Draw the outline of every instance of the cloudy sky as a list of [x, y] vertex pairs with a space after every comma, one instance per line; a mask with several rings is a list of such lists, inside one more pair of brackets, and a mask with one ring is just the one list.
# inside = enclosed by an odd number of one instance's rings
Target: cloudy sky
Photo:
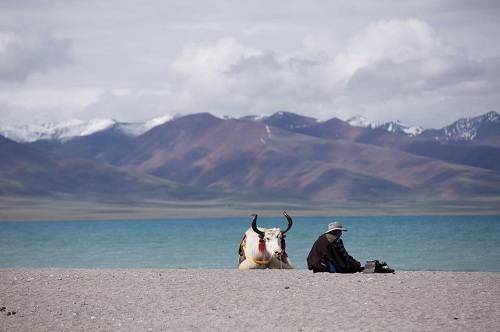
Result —
[[474, 0], [362, 1], [210, 1], [200, 0], [164, 1], [88, 0], [84, 1], [2, 0], [0, 4], [0, 124], [69, 119], [112, 118], [123, 121], [140, 121], [167, 114], [176, 115], [201, 112], [233, 116], [268, 114], [284, 110], [325, 119], [336, 117], [344, 119], [354, 115], [361, 115], [378, 122], [398, 119], [408, 124], [429, 127], [443, 126], [460, 117], [468, 117], [500, 109], [500, 2]]

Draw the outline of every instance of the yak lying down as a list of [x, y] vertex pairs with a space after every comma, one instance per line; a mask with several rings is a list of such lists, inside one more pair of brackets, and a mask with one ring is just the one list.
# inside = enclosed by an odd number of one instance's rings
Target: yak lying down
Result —
[[239, 269], [293, 269], [286, 252], [285, 233], [289, 231], [293, 223], [292, 219], [284, 210], [283, 214], [286, 218], [288, 222], [287, 228], [283, 231], [278, 228], [265, 228], [257, 227], [257, 214], [253, 215], [251, 226], [246, 232], [240, 244], [239, 253], [240, 257], [239, 262]]

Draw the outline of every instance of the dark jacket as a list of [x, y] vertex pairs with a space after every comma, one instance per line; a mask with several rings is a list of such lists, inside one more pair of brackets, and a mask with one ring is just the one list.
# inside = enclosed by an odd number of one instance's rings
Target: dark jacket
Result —
[[[330, 243], [324, 233], [316, 241], [313, 245], [308, 256], [307, 261], [309, 270], [313, 270], [315, 272], [326, 272], [349, 273], [353, 273], [361, 271], [361, 264], [347, 253], [344, 247], [343, 242], [339, 237]], [[334, 264], [335, 271], [331, 271], [329, 267], [328, 260]]]

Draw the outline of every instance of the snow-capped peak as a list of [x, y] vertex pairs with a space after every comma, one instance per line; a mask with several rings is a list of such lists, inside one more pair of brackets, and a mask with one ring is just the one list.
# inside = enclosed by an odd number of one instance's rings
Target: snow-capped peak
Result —
[[242, 116], [238, 119], [242, 120], [246, 120], [251, 121], [260, 122], [266, 118], [268, 117], [268, 115], [262, 114], [258, 115], [250, 115]]
[[456, 140], [473, 140], [479, 135], [481, 130], [485, 124], [497, 124], [497, 129], [500, 122], [500, 115], [495, 111], [491, 111], [483, 115], [478, 116], [471, 118], [464, 118], [460, 119], [454, 123], [442, 129], [444, 131], [444, 135], [449, 139]]
[[377, 127], [376, 126], [375, 124], [364, 117], [359, 115], [357, 115], [347, 119], [346, 123], [347, 122], [350, 125], [354, 127], [373, 128]]
[[146, 132], [155, 127], [163, 124], [167, 122], [173, 118], [169, 115], [164, 115], [147, 121], [142, 123], [119, 123], [118, 128], [125, 134], [131, 136], [138, 136]]
[[409, 136], [416, 136], [420, 135], [423, 131], [424, 130], [422, 127], [418, 126], [409, 126], [405, 124], [398, 120], [397, 121], [393, 121], [385, 123], [379, 126], [376, 127], [384, 129], [389, 132], [396, 133], [401, 133], [405, 134]]
[[171, 120], [173, 116], [169, 115], [162, 115], [164, 116], [157, 117], [145, 122], [145, 127], [148, 130], [165, 123]]
[[410, 126], [412, 127], [408, 127], [404, 129], [403, 129], [406, 134], [410, 136], [417, 136], [421, 134], [423, 131], [425, 129], [419, 126]]
[[108, 129], [115, 126], [126, 135], [133, 136], [137, 136], [149, 130], [170, 120], [171, 115], [166, 115], [149, 120], [143, 123], [121, 123], [111, 119], [96, 119], [85, 121], [78, 119], [73, 119], [62, 122], [55, 122], [39, 123], [23, 125], [10, 125], [0, 126], [0, 135], [18, 142], [34, 142], [40, 140], [56, 140], [65, 141], [75, 137], [86, 136]]
[[389, 132], [396, 133], [403, 133], [409, 136], [418, 136], [423, 130], [423, 128], [418, 126], [409, 126], [403, 123], [399, 120], [389, 122], [381, 124], [374, 123], [362, 116], [357, 115], [350, 118], [345, 122], [349, 123], [352, 127], [375, 128], [381, 128]]
[[95, 119], [87, 122], [83, 122], [76, 126], [67, 128], [69, 129], [65, 131], [63, 127], [61, 133], [57, 138], [61, 139], [68, 138], [76, 136], [86, 136], [109, 128], [117, 122], [111, 119]]
[[0, 127], [0, 134], [8, 138], [18, 142], [33, 142], [38, 140], [49, 139], [66, 140], [73, 137], [90, 135], [96, 132], [104, 130], [114, 125], [116, 121], [109, 119], [96, 119], [89, 121], [84, 121], [77, 119], [72, 119], [67, 121], [57, 123], [53, 122], [13, 126], [4, 126]]
[[495, 123], [500, 123], [500, 114], [495, 111], [491, 111], [483, 115], [483, 121], [485, 121]]

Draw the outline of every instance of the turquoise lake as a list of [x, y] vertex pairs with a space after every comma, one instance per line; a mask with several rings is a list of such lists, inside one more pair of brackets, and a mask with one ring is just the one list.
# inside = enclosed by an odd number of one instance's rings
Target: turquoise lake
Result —
[[[102, 221], [20, 222], [0, 222], [0, 268], [21, 267], [106, 268], [236, 268], [238, 259], [237, 251], [241, 238], [250, 224], [250, 217], [209, 219]], [[346, 217], [338, 218], [349, 231], [344, 233], [343, 237], [346, 250], [362, 263], [369, 259], [381, 259], [397, 270], [476, 271], [500, 271], [500, 216], [386, 216], [382, 217]], [[325, 230], [330, 218], [306, 217], [295, 217], [293, 227], [287, 234], [287, 252], [295, 268], [306, 269], [306, 258], [310, 248], [318, 236]], [[266, 218], [259, 217], [258, 224], [264, 227], [286, 227], [286, 221], [284, 217]]]

